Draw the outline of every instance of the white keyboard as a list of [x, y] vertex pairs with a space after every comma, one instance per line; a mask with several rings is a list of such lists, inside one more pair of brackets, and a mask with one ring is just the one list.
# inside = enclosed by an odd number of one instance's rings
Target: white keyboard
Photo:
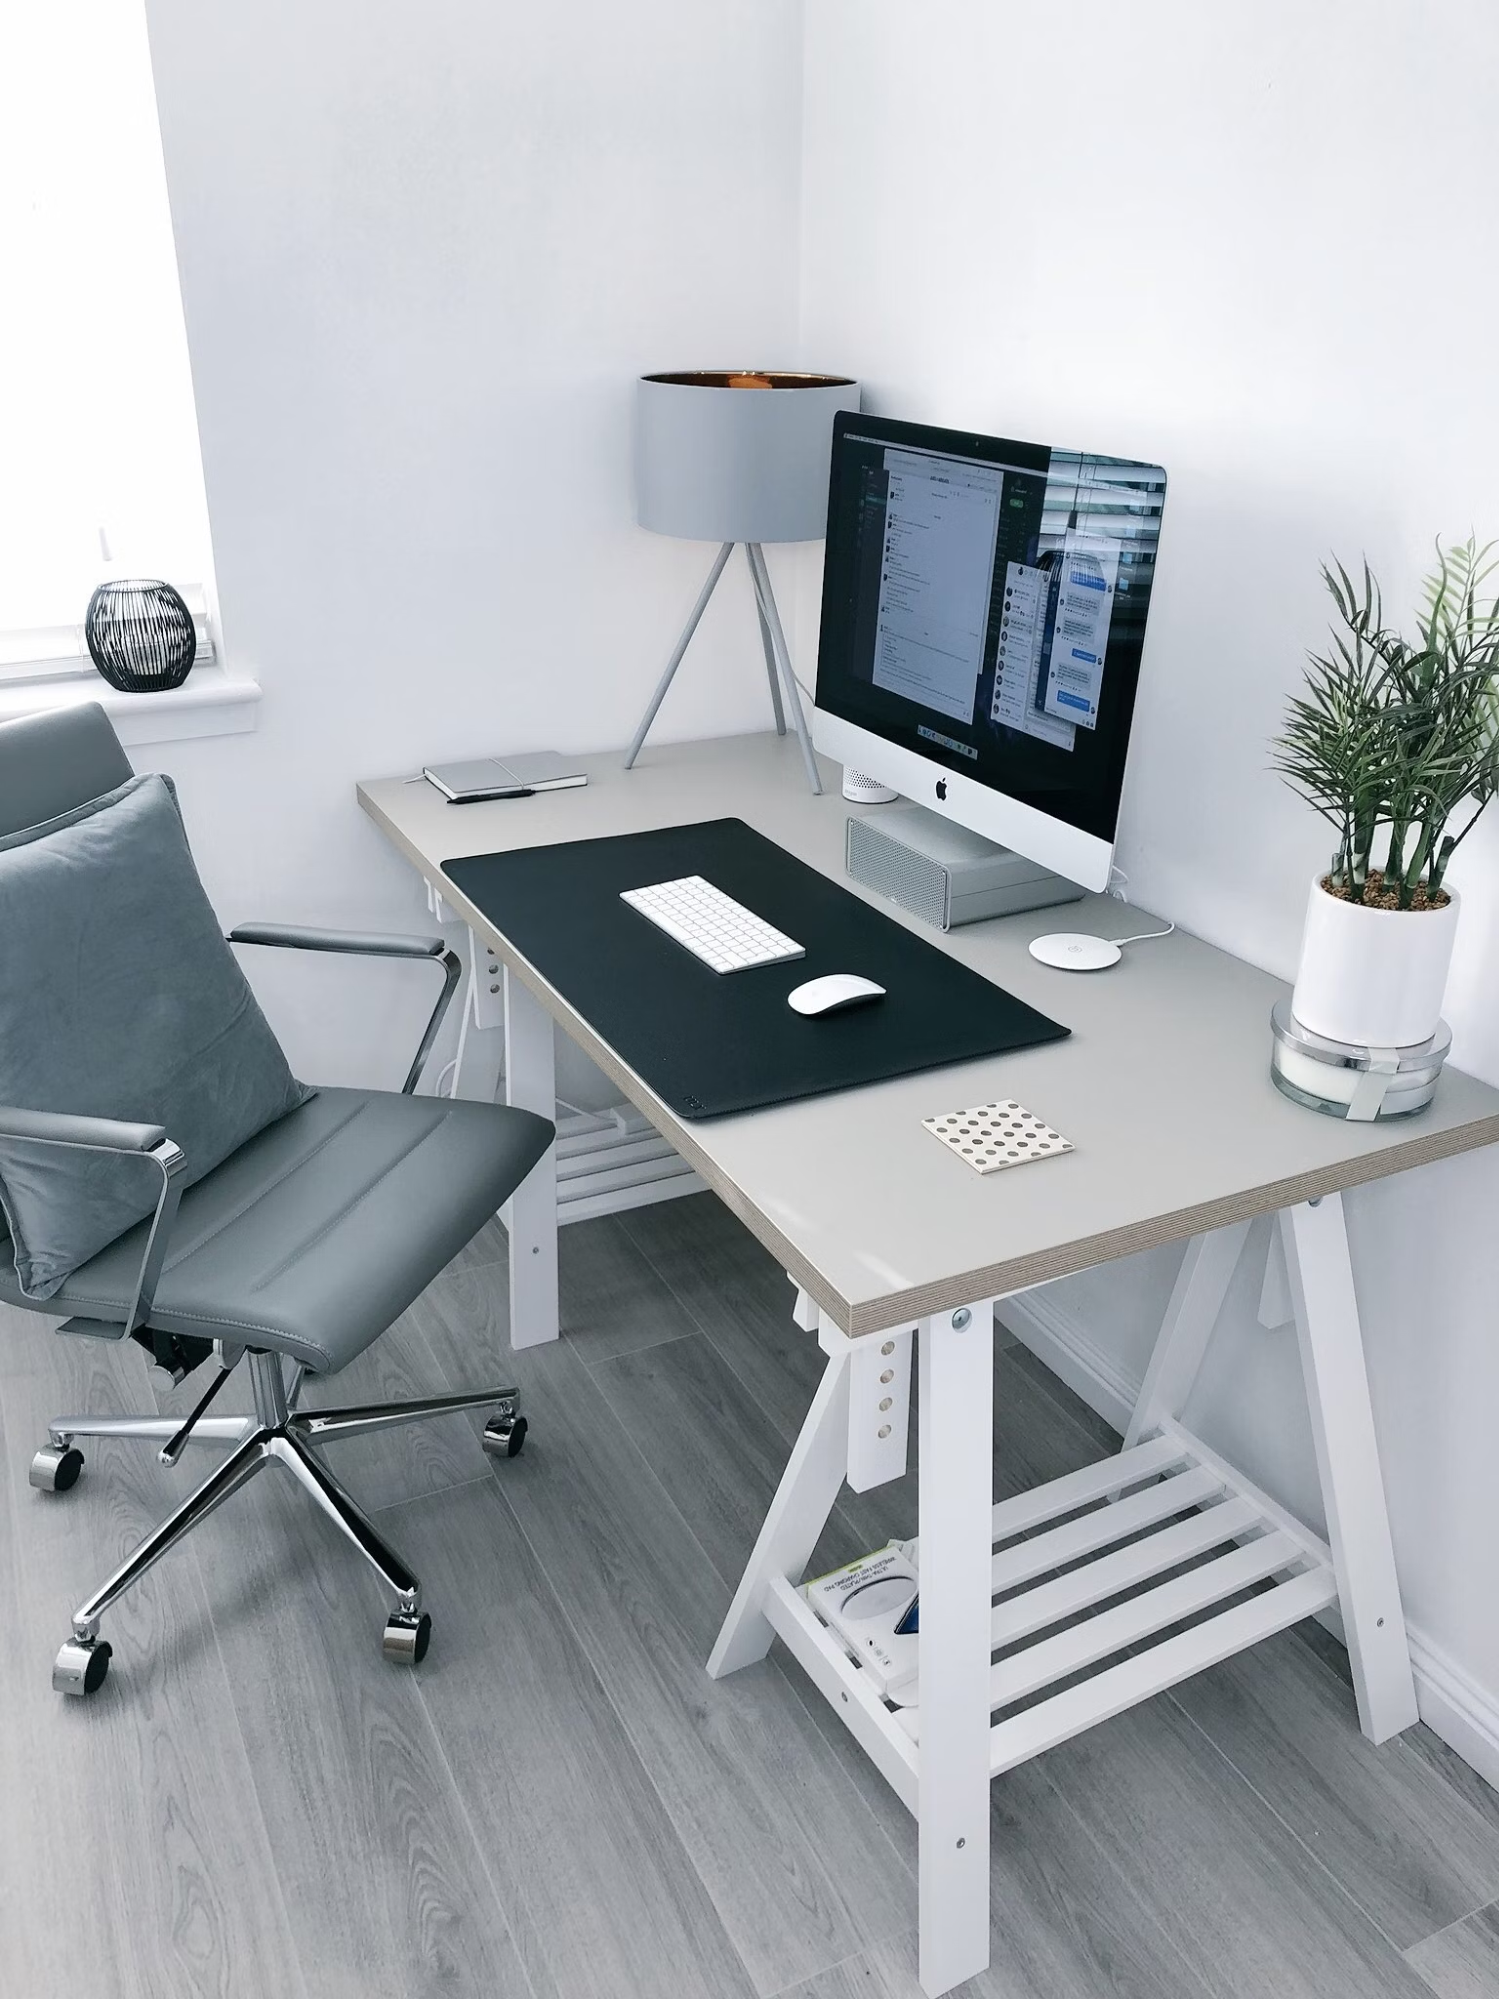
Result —
[[692, 876], [622, 892], [621, 898], [718, 974], [803, 958], [805, 949], [700, 876]]

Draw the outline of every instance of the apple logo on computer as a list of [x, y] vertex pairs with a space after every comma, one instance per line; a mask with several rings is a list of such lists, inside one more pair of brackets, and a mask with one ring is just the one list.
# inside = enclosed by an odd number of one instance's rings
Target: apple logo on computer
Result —
[[939, 800], [945, 800], [947, 795], [947, 788], [946, 779], [941, 778], [936, 781], [936, 795]]

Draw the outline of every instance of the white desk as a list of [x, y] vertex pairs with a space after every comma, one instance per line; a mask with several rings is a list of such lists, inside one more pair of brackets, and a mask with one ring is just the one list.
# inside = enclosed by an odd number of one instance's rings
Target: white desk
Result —
[[[1269, 1016], [1280, 982], [1182, 933], [1132, 950], [1114, 970], [1090, 978], [1044, 969], [1025, 950], [1057, 912], [994, 921], [941, 936], [891, 908], [896, 919], [1074, 1030], [1067, 1041], [728, 1119], [688, 1124], [669, 1110], [441, 873], [446, 858], [736, 815], [840, 881], [848, 814], [829, 766], [827, 796], [809, 795], [794, 742], [769, 735], [649, 749], [628, 775], [615, 754], [586, 759], [587, 789], [455, 809], [429, 786], [388, 779], [359, 786], [361, 807], [465, 921], [501, 970], [508, 1101], [552, 1113], [554, 1021], [580, 1045], [790, 1271], [802, 1322], [828, 1353], [827, 1369], [709, 1664], [716, 1676], [762, 1656], [777, 1633], [919, 1820], [922, 1986], [936, 1996], [988, 1962], [988, 1787], [992, 1776], [1288, 1624], [1338, 1602], [1348, 1637], [1362, 1727], [1380, 1741], [1416, 1719], [1339, 1196], [1342, 1188], [1496, 1140], [1496, 1092], [1450, 1070], [1431, 1109], [1404, 1124], [1352, 1125], [1293, 1106], [1269, 1082]], [[1192, 1237], [1122, 1453], [994, 1509], [990, 1484], [994, 1300], [1133, 1250]], [[1329, 1534], [1325, 1545], [1177, 1422], [1253, 1217], [1279, 1211], [1264, 1310], [1297, 1322]], [[861, 1491], [905, 1472], [912, 1349], [916, 1348], [922, 1595], [919, 1708], [894, 1712], [813, 1616], [795, 1586], [845, 1478]], [[1074, 1153], [982, 1179], [922, 1130], [922, 1117], [1014, 1097], [1073, 1140]], [[542, 1168], [510, 1205], [512, 1328], [517, 1345], [556, 1336], [556, 1187]], [[1122, 936], [1143, 926], [1128, 909], [1096, 897], [1068, 914], [1068, 926]], [[1092, 1675], [1015, 1713], [1012, 1705], [1096, 1666]], [[1047, 1636], [1059, 1620], [1116, 1597], [1114, 1608]], [[1143, 1642], [1197, 1614], [1203, 1620], [1142, 1650]], [[1031, 1641], [994, 1666], [993, 1648]]]

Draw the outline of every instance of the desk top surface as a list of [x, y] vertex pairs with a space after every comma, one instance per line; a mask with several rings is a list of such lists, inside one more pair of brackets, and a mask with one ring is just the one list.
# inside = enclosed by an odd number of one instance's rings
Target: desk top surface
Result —
[[[1281, 1097], [1269, 1079], [1270, 1010], [1284, 983], [1183, 932], [1133, 948], [1108, 972], [1077, 975], [1040, 966], [1026, 950], [1031, 938], [1059, 927], [1122, 937], [1154, 924], [1105, 896], [940, 933], [845, 877], [845, 819], [880, 812], [841, 799], [837, 766], [823, 762], [825, 796], [809, 794], [795, 740], [767, 734], [649, 748], [627, 773], [618, 752], [586, 757], [587, 788], [455, 808], [429, 785], [392, 778], [361, 783], [359, 804], [591, 1056], [847, 1332], [863, 1335], [1496, 1141], [1496, 1091], [1450, 1067], [1427, 1111], [1386, 1125], [1353, 1124], [1315, 1114]], [[683, 1122], [438, 872], [447, 858], [723, 817], [733, 813], [978, 972], [1074, 1030], [1069, 1040], [723, 1119]], [[1072, 1140], [1074, 1152], [982, 1177], [922, 1129], [923, 1118], [1013, 1098]]]

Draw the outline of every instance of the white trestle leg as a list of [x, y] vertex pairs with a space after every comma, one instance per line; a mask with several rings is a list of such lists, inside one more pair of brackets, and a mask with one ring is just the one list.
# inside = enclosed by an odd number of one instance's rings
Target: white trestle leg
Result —
[[800, 1330], [816, 1334], [819, 1328], [819, 1308], [809, 1292], [797, 1284], [788, 1272], [789, 1281], [796, 1285], [796, 1294], [792, 1314], [793, 1322]]
[[903, 1476], [907, 1470], [912, 1348], [916, 1327], [912, 1327], [853, 1342], [850, 1364], [848, 1456], [847, 1480], [854, 1491], [864, 1492]]
[[1156, 1431], [1165, 1418], [1180, 1416], [1201, 1364], [1250, 1227], [1249, 1223], [1239, 1223], [1192, 1239], [1188, 1245], [1122, 1446], [1128, 1450]]
[[984, 1969], [989, 1961], [989, 1897], [993, 1338], [993, 1302], [988, 1300], [924, 1321], [919, 1331], [918, 1460], [920, 1539], [919, 1682], [922, 1720], [918, 1772], [919, 1870], [919, 1976], [925, 1994], [939, 1995]]
[[[1334, 1194], [1279, 1212], [1261, 1290], [1257, 1319], [1268, 1328], [1284, 1322], [1284, 1312], [1295, 1321], [1331, 1553], [1327, 1552], [1347, 1641], [1362, 1731], [1382, 1742], [1417, 1720], [1415, 1694], [1378, 1457], [1341, 1196]], [[1126, 1436], [1125, 1450], [1159, 1434], [1179, 1435], [1178, 1422], [1200, 1368], [1250, 1226], [1243, 1222], [1195, 1239], [1189, 1244]]]
[[[509, 1292], [511, 1345], [518, 1349], [557, 1339], [559, 1330], [556, 1148], [549, 1148], [501, 1211], [509, 1240]], [[553, 1019], [510, 969], [504, 971], [505, 1102], [552, 1119], [556, 1111]]]
[[1279, 1219], [1338, 1594], [1362, 1731], [1379, 1744], [1419, 1719], [1379, 1462], [1341, 1197], [1336, 1194], [1281, 1212]]
[[503, 969], [495, 953], [468, 927], [467, 934], [468, 969], [462, 995], [460, 1030], [448, 1095], [483, 1102], [495, 1102], [499, 1091], [504, 1055], [504, 992]]
[[[990, 1781], [1073, 1736], [1338, 1602], [1347, 1633], [1363, 1730], [1380, 1742], [1417, 1719], [1340, 1201], [1333, 1195], [1282, 1213], [1258, 1311], [1264, 1325], [1296, 1319], [1329, 1534], [1327, 1543], [1180, 1422], [1246, 1241], [1249, 1223], [1234, 1224], [1190, 1243], [1121, 1451], [993, 1504], [993, 1299], [851, 1341], [820, 1311], [815, 1323], [829, 1362], [708, 1665], [715, 1678], [764, 1656], [775, 1634], [918, 1820], [919, 1973], [922, 1992], [935, 1999], [982, 1973], [990, 1960]], [[810, 1606], [798, 1584], [845, 1479], [858, 1491], [903, 1476], [913, 1338], [918, 1360], [918, 1537], [910, 1545], [920, 1579], [916, 1695], [887, 1681]], [[799, 1324], [814, 1317], [812, 1299], [798, 1292]]]
[[847, 1465], [850, 1358], [849, 1343], [839, 1338], [844, 1351], [831, 1355], [708, 1662], [708, 1674], [717, 1679], [765, 1657], [774, 1636], [764, 1608], [769, 1585], [779, 1577], [799, 1581], [842, 1487]]

